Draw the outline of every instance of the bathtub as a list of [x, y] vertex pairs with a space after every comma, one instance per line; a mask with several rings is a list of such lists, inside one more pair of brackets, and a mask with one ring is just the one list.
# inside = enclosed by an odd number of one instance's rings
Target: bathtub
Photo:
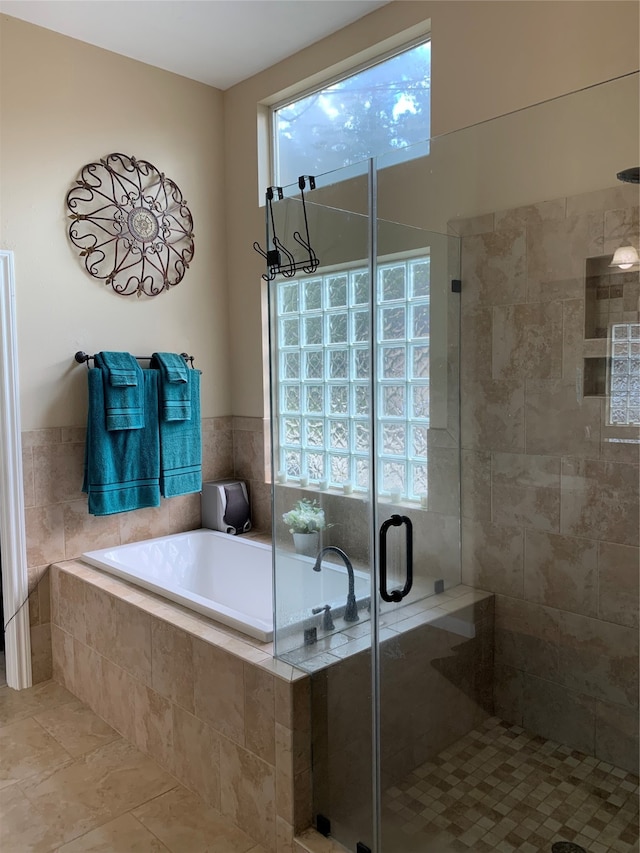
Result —
[[[257, 541], [206, 529], [192, 531], [83, 553], [81, 558], [89, 564], [146, 589], [264, 642], [271, 642], [273, 635], [272, 546]], [[321, 572], [314, 572], [312, 558], [278, 552], [278, 592], [277, 596], [278, 624], [288, 633], [302, 631], [314, 608], [330, 603], [337, 617], [344, 609], [348, 585], [347, 571], [341, 566], [323, 561]], [[356, 597], [363, 606], [369, 597], [369, 575], [355, 571]]]

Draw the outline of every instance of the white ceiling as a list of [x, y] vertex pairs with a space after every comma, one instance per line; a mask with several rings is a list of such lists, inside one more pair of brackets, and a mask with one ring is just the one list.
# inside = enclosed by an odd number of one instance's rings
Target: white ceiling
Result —
[[0, 12], [224, 90], [302, 49], [386, 4], [390, 0], [0, 0]]

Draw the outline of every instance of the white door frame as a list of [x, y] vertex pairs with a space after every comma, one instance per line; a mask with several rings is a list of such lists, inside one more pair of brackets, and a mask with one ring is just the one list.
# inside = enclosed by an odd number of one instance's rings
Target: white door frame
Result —
[[27, 688], [32, 684], [25, 524], [18, 364], [17, 351], [17, 331], [15, 305], [15, 282], [13, 252], [0, 249], [0, 538], [4, 616], [7, 627], [5, 634], [6, 684], [15, 689]]

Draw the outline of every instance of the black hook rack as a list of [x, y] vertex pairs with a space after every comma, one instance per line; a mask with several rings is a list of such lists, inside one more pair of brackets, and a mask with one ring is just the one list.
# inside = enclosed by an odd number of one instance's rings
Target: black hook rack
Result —
[[[293, 255], [285, 246], [276, 234], [275, 223], [273, 212], [273, 201], [276, 194], [278, 200], [282, 200], [284, 196], [283, 187], [268, 187], [266, 191], [266, 202], [268, 209], [268, 221], [267, 230], [272, 235], [267, 234], [267, 250], [262, 249], [257, 241], [253, 243], [253, 248], [267, 261], [267, 272], [261, 276], [267, 282], [272, 281], [279, 274], [288, 277], [293, 277], [297, 271], [301, 270], [308, 274], [315, 272], [319, 265], [319, 260], [310, 244], [310, 239], [304, 192], [308, 179], [310, 191], [316, 188], [315, 176], [303, 176], [298, 177], [298, 186], [301, 192], [301, 200], [304, 219], [306, 240], [297, 230], [293, 232], [293, 239], [307, 251], [308, 257], [303, 260], [296, 261]], [[283, 264], [283, 254], [287, 260]]]

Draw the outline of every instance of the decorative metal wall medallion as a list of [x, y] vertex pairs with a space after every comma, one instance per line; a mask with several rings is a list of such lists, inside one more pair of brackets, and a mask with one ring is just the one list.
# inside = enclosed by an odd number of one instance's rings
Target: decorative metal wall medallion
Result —
[[100, 161], [84, 165], [77, 181], [67, 194], [66, 200], [70, 215], [69, 238], [78, 249], [87, 271], [122, 295], [154, 296], [180, 283], [194, 255], [193, 218], [178, 186], [148, 162], [114, 152]]

